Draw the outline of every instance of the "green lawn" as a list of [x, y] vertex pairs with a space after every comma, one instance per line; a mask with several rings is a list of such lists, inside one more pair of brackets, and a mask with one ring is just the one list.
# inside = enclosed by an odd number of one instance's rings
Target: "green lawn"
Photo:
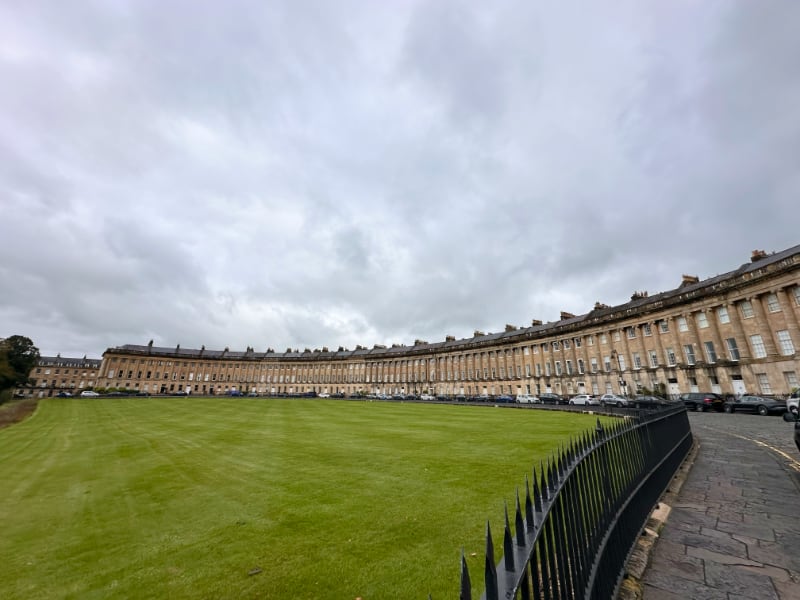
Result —
[[484, 407], [308, 400], [175, 398], [173, 399], [52, 399], [43, 401], [31, 419], [0, 431], [0, 584], [3, 598], [331, 598], [340, 599], [457, 598], [461, 547], [468, 555], [474, 586], [482, 589], [485, 520], [491, 519], [501, 555], [503, 500], [513, 508], [514, 493], [535, 464], [569, 436], [595, 426], [594, 416], [535, 410], [512, 410]]

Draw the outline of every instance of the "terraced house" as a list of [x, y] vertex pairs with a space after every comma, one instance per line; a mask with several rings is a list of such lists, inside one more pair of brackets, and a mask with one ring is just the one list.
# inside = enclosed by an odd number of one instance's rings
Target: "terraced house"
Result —
[[101, 364], [101, 360], [97, 359], [66, 357], [58, 356], [41, 356], [38, 362], [29, 375], [29, 384], [15, 389], [14, 394], [19, 397], [51, 397], [60, 394], [75, 394], [85, 389], [93, 389], [96, 385], [97, 377]]
[[534, 321], [527, 327], [506, 326], [502, 333], [475, 332], [472, 337], [430, 343], [418, 339], [411, 345], [318, 349], [256, 352], [252, 347], [242, 351], [170, 348], [128, 344], [106, 350], [98, 376], [98, 385], [156, 393], [222, 394], [234, 390], [261, 394], [318, 392], [337, 393], [424, 393], [451, 395], [509, 394], [554, 392], [559, 394], [594, 393], [632, 394], [646, 387], [672, 395], [690, 391], [710, 391], [727, 394], [784, 394], [798, 386], [800, 331], [800, 245], [777, 253], [754, 251], [750, 261], [733, 271], [704, 280], [684, 275], [677, 288], [649, 296], [647, 292], [634, 292], [629, 302], [615, 307], [596, 303], [591, 311], [580, 316], [563, 312], [557, 322]]

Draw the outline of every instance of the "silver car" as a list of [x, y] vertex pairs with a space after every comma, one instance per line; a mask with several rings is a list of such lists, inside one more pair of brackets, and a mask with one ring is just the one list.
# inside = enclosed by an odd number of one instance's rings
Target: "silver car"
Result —
[[570, 399], [569, 402], [570, 405], [600, 405], [600, 402], [597, 397], [592, 395], [586, 394], [578, 394]]
[[629, 406], [630, 402], [627, 398], [613, 394], [603, 394], [600, 399], [600, 404], [603, 406], [613, 406], [622, 407]]

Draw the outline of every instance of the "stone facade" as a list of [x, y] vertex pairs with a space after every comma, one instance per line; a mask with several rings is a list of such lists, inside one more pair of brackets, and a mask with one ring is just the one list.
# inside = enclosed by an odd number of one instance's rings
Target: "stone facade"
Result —
[[413, 345], [375, 346], [371, 348], [267, 352], [169, 348], [131, 345], [109, 348], [104, 354], [96, 385], [156, 393], [223, 394], [232, 390], [262, 394], [335, 393], [425, 393], [451, 395], [511, 394], [552, 392], [564, 395], [610, 392], [631, 395], [644, 388], [657, 389], [672, 396], [689, 391], [710, 391], [725, 394], [786, 394], [798, 386], [800, 333], [800, 245], [774, 254], [755, 251], [750, 261], [733, 271], [702, 281], [687, 275], [676, 289], [654, 295], [636, 291], [628, 303], [614, 307], [597, 304], [591, 312], [577, 316], [563, 312], [558, 322], [533, 321], [530, 327], [507, 326], [502, 333], [486, 334], [476, 331], [473, 337], [434, 343], [417, 340]]
[[98, 359], [78, 358], [69, 358], [58, 355], [54, 357], [42, 356], [29, 375], [30, 381], [28, 385], [14, 389], [14, 394], [19, 397], [50, 397], [55, 396], [62, 392], [76, 394], [85, 389], [91, 389], [96, 386], [97, 377], [102, 361]]

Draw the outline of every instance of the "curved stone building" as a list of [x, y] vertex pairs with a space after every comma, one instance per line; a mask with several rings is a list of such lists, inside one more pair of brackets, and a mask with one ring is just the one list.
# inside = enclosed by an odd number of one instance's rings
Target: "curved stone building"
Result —
[[635, 292], [628, 303], [617, 306], [597, 305], [585, 315], [562, 314], [558, 322], [533, 321], [530, 327], [507, 326], [503, 332], [486, 334], [476, 331], [473, 337], [430, 343], [418, 340], [412, 345], [366, 347], [277, 352], [213, 350], [126, 345], [106, 350], [98, 376], [98, 387], [124, 388], [153, 393], [223, 394], [232, 391], [261, 394], [336, 393], [423, 393], [451, 395], [507, 394], [552, 392], [564, 395], [611, 392], [630, 395], [645, 388], [672, 395], [690, 391], [709, 391], [727, 394], [786, 394], [798, 385], [800, 333], [800, 245], [771, 255], [755, 250], [750, 261], [733, 271], [704, 280], [684, 275], [678, 288], [656, 294]]

